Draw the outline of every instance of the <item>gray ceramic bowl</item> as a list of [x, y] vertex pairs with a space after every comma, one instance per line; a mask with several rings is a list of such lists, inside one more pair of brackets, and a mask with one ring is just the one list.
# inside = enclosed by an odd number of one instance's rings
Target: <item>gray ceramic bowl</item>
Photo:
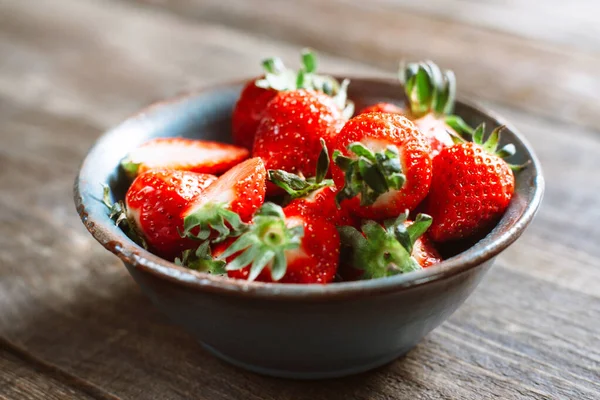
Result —
[[[429, 332], [451, 315], [472, 292], [497, 255], [517, 239], [531, 221], [542, 200], [544, 183], [538, 160], [524, 138], [507, 122], [477, 107], [463, 103], [457, 104], [456, 113], [473, 125], [484, 121], [490, 129], [500, 124], [508, 125], [502, 141], [515, 143], [517, 151], [514, 163], [531, 162], [530, 166], [516, 176], [516, 192], [504, 217], [488, 235], [467, 250], [433, 267], [408, 274], [370, 281], [344, 282], [327, 285], [289, 285], [239, 281], [200, 273], [179, 267], [148, 252], [133, 243], [109, 218], [101, 202], [102, 184], [108, 184], [117, 198], [124, 196], [126, 184], [119, 171], [119, 161], [132, 149], [151, 138], [165, 136], [179, 136], [229, 141], [231, 111], [242, 87], [241, 82], [213, 87], [152, 105], [102, 136], [86, 157], [75, 183], [74, 191], [77, 210], [88, 230], [102, 245], [122, 259], [129, 272], [154, 304], [174, 321], [196, 337], [203, 346], [215, 355], [236, 365], [259, 373], [282, 377], [301, 378], [322, 378], [343, 376], [368, 370], [389, 362], [411, 349]], [[384, 100], [403, 101], [402, 92], [396, 81], [353, 78], [349, 94], [359, 107]]]

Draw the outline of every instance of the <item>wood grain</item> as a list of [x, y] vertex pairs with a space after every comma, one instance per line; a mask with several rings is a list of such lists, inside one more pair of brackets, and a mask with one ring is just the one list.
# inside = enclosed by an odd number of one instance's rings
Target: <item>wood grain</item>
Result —
[[[407, 10], [441, 19], [455, 21], [461, 24], [471, 25], [484, 29], [490, 29], [513, 35], [517, 35], [538, 41], [559, 44], [563, 46], [583, 49], [596, 52], [600, 49], [600, 31], [596, 19], [596, 12], [589, 12], [598, 6], [593, 0], [575, 0], [567, 2], [560, 0], [546, 0], [542, 2], [535, 0], [524, 0], [509, 2], [498, 0], [437, 0], [421, 1], [399, 0], [372, 0], [368, 3], [368, 7], [377, 7], [384, 10], [392, 10], [397, 13], [403, 12]], [[352, 0], [340, 0], [346, 3], [356, 3]]]
[[25, 398], [35, 400], [58, 400], [67, 398], [109, 400], [114, 400], [118, 398], [87, 382], [67, 374], [53, 366], [39, 360], [0, 338], [0, 389], [0, 399], [10, 399]]
[[[375, 7], [371, 3], [347, 0], [307, 0], [288, 2], [269, 0], [236, 0], [225, 2], [218, 0], [172, 0], [163, 3], [150, 0], [129, 0], [138, 3], [153, 5], [193, 20], [212, 23], [222, 23], [273, 38], [311, 47], [380, 67], [389, 72], [396, 72], [400, 59], [418, 60], [433, 59], [442, 66], [455, 71], [460, 82], [460, 91], [468, 96], [516, 107], [553, 119], [594, 127], [600, 123], [597, 111], [600, 104], [600, 83], [596, 77], [600, 66], [600, 56], [597, 52], [547, 43], [464, 23], [456, 20], [436, 18], [382, 1]], [[592, 13], [599, 11], [596, 3]], [[513, 10], [513, 16], [518, 17], [517, 10]]]
[[[190, 16], [180, 17], [182, 2], [170, 1], [165, 9], [117, 1], [40, 0], [38, 8], [22, 2], [0, 2], [0, 140], [0, 337], [13, 342], [20, 351], [8, 351], [0, 345], [0, 398], [32, 398], [46, 392], [58, 398], [84, 398], [95, 395], [45, 371], [23, 353], [55, 366], [66, 376], [76, 377], [120, 398], [198, 399], [427, 399], [450, 398], [487, 399], [594, 399], [600, 397], [600, 230], [600, 181], [598, 177], [599, 131], [566, 122], [539, 118], [518, 102], [488, 104], [522, 129], [537, 150], [547, 177], [547, 192], [541, 212], [526, 234], [501, 256], [478, 290], [456, 314], [405, 357], [376, 371], [351, 378], [319, 382], [298, 382], [265, 378], [233, 368], [209, 355], [190, 337], [164, 319], [142, 295], [119, 261], [95, 242], [84, 229], [72, 208], [71, 183], [84, 153], [100, 133], [146, 103], [187, 88], [258, 72], [259, 59], [278, 52], [293, 64], [301, 37], [280, 36], [275, 40], [257, 36], [262, 31], [243, 19], [208, 13], [209, 23], [195, 14], [219, 7], [209, 1], [192, 5]], [[376, 67], [325, 54], [323, 66], [341, 72], [383, 74]], [[305, 21], [290, 30], [310, 29], [312, 21]], [[445, 50], [434, 45], [429, 50], [444, 58]], [[473, 75], [473, 87], [490, 82]], [[534, 82], [536, 94], [545, 89], [539, 80]], [[431, 25], [440, 21], [421, 17]], [[314, 7], [330, 7], [306, 1]]]

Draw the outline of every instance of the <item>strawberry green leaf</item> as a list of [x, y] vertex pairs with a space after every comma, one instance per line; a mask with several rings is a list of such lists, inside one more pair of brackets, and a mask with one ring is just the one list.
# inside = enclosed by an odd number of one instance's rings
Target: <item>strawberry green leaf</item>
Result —
[[397, 147], [391, 146], [380, 152], [373, 152], [361, 143], [357, 142], [348, 146], [349, 152], [354, 153], [354, 157], [347, 157], [337, 150], [333, 153], [333, 161], [345, 172], [345, 182], [343, 187], [336, 196], [336, 201], [339, 205], [343, 200], [360, 195], [361, 205], [372, 205], [380, 195], [392, 190], [399, 190], [403, 187], [406, 178], [402, 172]]
[[217, 259], [224, 260], [229, 257], [238, 254], [235, 258], [226, 265], [226, 270], [238, 270], [250, 266], [249, 281], [255, 280], [265, 268], [270, 268], [271, 278], [275, 281], [282, 279], [287, 269], [286, 251], [299, 248], [304, 234], [304, 229], [302, 225], [287, 227], [285, 217], [281, 207], [273, 203], [265, 203], [255, 216], [253, 222], [244, 233], [223, 252]]
[[431, 61], [426, 61], [422, 63], [423, 67], [426, 71], [429, 77], [432, 89], [432, 93], [429, 108], [435, 112], [441, 99], [439, 94], [443, 92], [444, 84], [444, 77], [440, 69], [436, 64]]
[[444, 84], [443, 89], [440, 94], [440, 97], [438, 103], [440, 107], [444, 107], [437, 113], [444, 115], [450, 115], [454, 111], [454, 107], [456, 98], [456, 89], [457, 87], [455, 74], [450, 70], [446, 70], [444, 73]]
[[309, 49], [303, 49], [302, 54], [301, 52], [302, 62], [303, 68], [306, 73], [312, 73], [316, 72], [317, 66], [317, 59], [314, 53]]
[[315, 183], [321, 183], [324, 179], [328, 172], [330, 163], [330, 159], [326, 144], [324, 139], [320, 137], [320, 142], [322, 149], [320, 153], [317, 161], [317, 165], [315, 175]]
[[352, 101], [348, 100], [347, 89], [349, 81], [345, 80], [341, 85], [335, 78], [325, 75], [320, 75], [316, 73], [317, 65], [317, 57], [310, 49], [304, 49], [301, 54], [301, 67], [296, 71], [286, 68], [283, 63], [279, 58], [269, 58], [263, 61], [264, 77], [255, 81], [255, 86], [265, 89], [272, 89], [278, 91], [284, 91], [300, 89], [310, 89], [322, 92], [333, 98], [345, 117], [349, 119], [352, 115], [354, 111], [354, 105]]
[[120, 227], [131, 240], [145, 249], [148, 249], [148, 245], [144, 238], [143, 234], [139, 230], [135, 222], [128, 217], [126, 207], [123, 201], [119, 201], [115, 203], [111, 202], [110, 189], [107, 185], [103, 185], [103, 197], [102, 202], [108, 209], [108, 215], [110, 219], [114, 221], [116, 226]]
[[467, 124], [462, 118], [456, 115], [448, 115], [445, 119], [446, 124], [449, 126], [457, 133], [462, 137], [472, 137], [474, 133], [474, 129]]
[[139, 168], [141, 164], [133, 161], [129, 158], [125, 159], [121, 161], [121, 166], [125, 172], [128, 177], [133, 178], [138, 175]]
[[426, 214], [419, 213], [416, 217], [414, 222], [407, 227], [407, 231], [410, 237], [411, 243], [410, 251], [412, 252], [412, 247], [418, 238], [422, 236], [428, 229], [432, 223], [432, 217]]
[[333, 180], [329, 179], [324, 179], [328, 172], [329, 168], [329, 156], [324, 139], [320, 139], [322, 148], [318, 158], [315, 176], [307, 179], [301, 176], [281, 170], [269, 170], [267, 179], [287, 192], [291, 199], [304, 197], [321, 188], [334, 185]]
[[181, 233], [182, 237], [187, 237], [200, 240], [208, 240], [214, 232], [219, 234], [211, 240], [214, 242], [219, 242], [224, 240], [229, 237], [237, 237], [245, 230], [246, 226], [241, 220], [238, 214], [228, 209], [226, 204], [214, 203], [210, 202], [203, 205], [184, 217], [184, 231]]
[[491, 153], [496, 153], [501, 134], [501, 132], [504, 128], [504, 126], [500, 126], [495, 129], [492, 132], [488, 138], [483, 144], [483, 148], [487, 151]]
[[516, 153], [516, 149], [514, 145], [514, 144], [511, 143], [504, 146], [496, 152], [496, 155], [501, 158], [507, 158], [514, 155]]
[[[411, 255], [413, 245], [418, 236], [413, 241], [409, 228], [404, 225], [408, 213], [404, 213], [396, 220], [386, 221], [385, 227], [374, 221], [367, 221], [362, 226], [362, 233], [352, 227], [346, 226], [338, 228], [342, 242], [345, 246], [351, 247], [351, 258], [352, 266], [363, 271], [362, 279], [372, 279], [395, 275], [421, 269], [420, 265]], [[422, 226], [413, 229], [415, 234], [422, 230]]]
[[213, 259], [210, 250], [209, 241], [205, 241], [194, 251], [188, 249], [182, 252], [182, 257], [174, 259], [175, 264], [197, 271], [218, 275], [222, 275], [226, 273], [225, 268], [225, 262], [223, 261]]
[[275, 57], [273, 58], [268, 58], [264, 60], [263, 60], [262, 64], [263, 68], [267, 73], [272, 74], [276, 74], [280, 73], [285, 70], [285, 66], [280, 58]]

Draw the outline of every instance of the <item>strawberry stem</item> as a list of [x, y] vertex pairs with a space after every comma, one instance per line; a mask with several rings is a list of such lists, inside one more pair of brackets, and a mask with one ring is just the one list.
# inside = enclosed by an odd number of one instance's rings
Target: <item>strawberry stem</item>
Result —
[[271, 278], [275, 281], [282, 279], [287, 269], [286, 251], [299, 248], [304, 234], [304, 229], [302, 225], [290, 227], [286, 226], [285, 215], [281, 207], [273, 203], [264, 203], [253, 219], [253, 224], [249, 226], [247, 231], [243, 234], [222, 253], [217, 259], [224, 260], [237, 253], [242, 252], [226, 265], [225, 269], [229, 271], [242, 269], [251, 264], [248, 281], [254, 281], [265, 268], [270, 268]]
[[362, 226], [362, 233], [350, 226], [338, 227], [343, 244], [352, 248], [352, 261], [353, 267], [364, 271], [362, 278], [369, 279], [385, 277], [422, 269], [420, 265], [411, 255], [415, 241], [425, 233], [432, 221], [431, 217], [425, 214], [419, 214], [414, 222], [406, 227], [407, 210], [396, 219], [385, 221], [383, 226], [374, 221], [367, 221]]
[[389, 146], [381, 152], [373, 152], [361, 143], [357, 142], [348, 145], [348, 150], [358, 157], [346, 157], [337, 149], [332, 156], [334, 161], [345, 173], [345, 180], [344, 187], [336, 194], [336, 201], [338, 205], [344, 200], [360, 195], [361, 206], [372, 205], [379, 196], [391, 190], [400, 190], [404, 185], [406, 178], [402, 171], [398, 150], [395, 146]]

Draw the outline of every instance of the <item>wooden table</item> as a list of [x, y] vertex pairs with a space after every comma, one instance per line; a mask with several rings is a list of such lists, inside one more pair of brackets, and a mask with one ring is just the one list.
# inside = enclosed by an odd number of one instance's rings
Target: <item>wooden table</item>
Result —
[[[179, 0], [0, 0], [0, 398], [7, 399], [186, 399], [374, 399], [523, 398], [600, 399], [600, 83], [600, 29], [596, 19], [600, 6], [590, 0], [505, 2], [454, 0], [421, 2], [382, 0], [367, 2], [345, 0], [267, 1]], [[482, 284], [461, 309], [404, 358], [369, 374], [331, 381], [301, 382], [265, 378], [232, 367], [205, 353], [189, 335], [172, 325], [150, 305], [118, 260], [95, 242], [81, 224], [72, 205], [71, 185], [79, 164], [88, 148], [103, 131], [147, 103], [187, 89], [256, 74], [261, 58], [278, 53], [293, 65], [302, 46], [318, 48], [325, 71], [377, 75], [394, 73], [398, 60], [430, 58], [457, 73], [460, 94], [480, 100], [512, 120], [524, 132], [538, 152], [547, 176], [546, 198], [537, 219], [521, 239], [500, 256]]]

